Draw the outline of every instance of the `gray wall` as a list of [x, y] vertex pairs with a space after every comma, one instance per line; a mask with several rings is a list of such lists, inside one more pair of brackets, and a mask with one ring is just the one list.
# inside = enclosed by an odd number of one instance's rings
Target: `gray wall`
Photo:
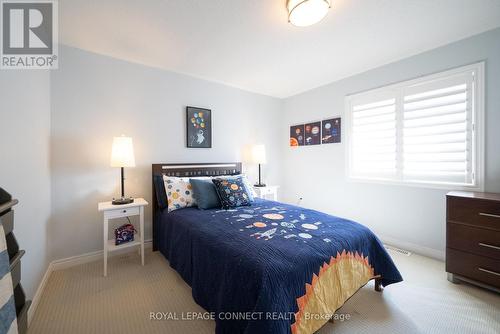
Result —
[[368, 226], [388, 242], [433, 256], [442, 258], [445, 245], [445, 195], [447, 191], [412, 187], [362, 183], [348, 181], [346, 177], [345, 164], [345, 143], [291, 149], [283, 138], [288, 138], [290, 125], [332, 116], [344, 116], [344, 99], [346, 95], [480, 61], [486, 60], [486, 185], [486, 191], [500, 192], [500, 98], [500, 28], [486, 33], [381, 67], [304, 93], [285, 100], [285, 125], [282, 129], [281, 147], [284, 153], [284, 192], [286, 201], [296, 203], [299, 196], [304, 197], [302, 205], [356, 220]]
[[[165, 162], [211, 162], [246, 161], [247, 146], [258, 142], [266, 144], [270, 168], [265, 169], [265, 178], [269, 183], [280, 184], [280, 168], [279, 125], [282, 112], [282, 100], [246, 92], [226, 86], [158, 69], [135, 64], [61, 45], [59, 70], [51, 72], [52, 134], [51, 142], [52, 200], [52, 217], [49, 228], [52, 259], [58, 259], [102, 249], [102, 215], [97, 212], [97, 202], [108, 200], [119, 195], [119, 169], [109, 167], [112, 138], [121, 134], [133, 137], [137, 168], [126, 168], [126, 191], [128, 195], [145, 197], [148, 202], [151, 198], [151, 164]], [[213, 115], [213, 149], [189, 149], [185, 147], [185, 105], [211, 108]], [[245, 163], [246, 172], [255, 180], [257, 166]], [[151, 238], [150, 208], [146, 216], [146, 239]]]
[[20, 202], [15, 208], [15, 234], [21, 248], [26, 250], [26, 254], [22, 261], [22, 282], [28, 297], [32, 298], [47, 267], [48, 261], [47, 229], [50, 213], [50, 170], [49, 166], [50, 136], [50, 99], [49, 72], [38, 70], [1, 70], [0, 75], [0, 135], [0, 186], [17, 198]]

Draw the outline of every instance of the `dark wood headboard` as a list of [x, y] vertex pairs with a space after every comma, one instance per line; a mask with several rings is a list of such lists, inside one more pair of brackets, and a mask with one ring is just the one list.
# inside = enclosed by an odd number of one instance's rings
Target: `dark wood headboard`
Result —
[[242, 166], [241, 162], [231, 162], [229, 163], [178, 163], [172, 164], [168, 163], [164, 164], [152, 164], [152, 205], [153, 235], [153, 251], [158, 250], [158, 243], [157, 239], [159, 236], [157, 232], [158, 223], [157, 213], [159, 209], [155, 190], [154, 175], [163, 175], [181, 177], [211, 176], [228, 175], [241, 174], [242, 170]]

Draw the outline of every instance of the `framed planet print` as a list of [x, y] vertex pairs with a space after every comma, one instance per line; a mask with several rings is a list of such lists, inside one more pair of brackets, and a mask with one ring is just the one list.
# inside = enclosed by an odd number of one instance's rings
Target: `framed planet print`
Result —
[[324, 120], [322, 122], [322, 144], [336, 143], [340, 143], [341, 141], [341, 118], [332, 118], [334, 119], [330, 119]]
[[212, 134], [211, 113], [210, 109], [199, 108], [195, 107], [188, 106], [186, 107], [187, 145], [188, 148], [212, 148]]
[[319, 120], [318, 122], [308, 123], [304, 125], [304, 132], [305, 134], [304, 145], [317, 145], [321, 144], [321, 123]]
[[300, 124], [302, 125], [298, 125], [290, 126], [290, 146], [292, 147], [303, 146], [304, 144], [304, 124]]

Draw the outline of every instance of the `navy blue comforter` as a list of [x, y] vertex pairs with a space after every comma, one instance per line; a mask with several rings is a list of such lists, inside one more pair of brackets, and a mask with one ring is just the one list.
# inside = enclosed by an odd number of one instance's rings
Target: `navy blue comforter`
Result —
[[[307, 294], [306, 283], [310, 284], [312, 280], [333, 257], [346, 253], [358, 255], [370, 265], [374, 275], [381, 275], [383, 285], [399, 282], [402, 278], [380, 241], [369, 229], [357, 223], [315, 211], [271, 201], [257, 199], [252, 205], [231, 210], [200, 210], [196, 208], [186, 208], [169, 213], [165, 211], [159, 213], [158, 241], [159, 249], [173, 267], [191, 287], [194, 300], [206, 310], [216, 314], [216, 333], [291, 333], [294, 316], [299, 309], [297, 299]], [[246, 316], [230, 320], [229, 313], [253, 312], [251, 317]]]

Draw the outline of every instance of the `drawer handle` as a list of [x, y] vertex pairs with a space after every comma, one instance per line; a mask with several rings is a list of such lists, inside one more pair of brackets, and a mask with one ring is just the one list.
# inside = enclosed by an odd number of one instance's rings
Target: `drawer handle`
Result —
[[128, 210], [123, 210], [123, 213], [126, 213], [127, 211]]
[[490, 244], [482, 243], [478, 243], [479, 246], [486, 247], [498, 250], [500, 250], [500, 247], [499, 246], [495, 246]]
[[498, 276], [500, 276], [500, 273], [493, 271], [488, 270], [480, 267], [478, 267], [478, 270], [486, 273]]
[[500, 218], [500, 215], [486, 213], [480, 212], [479, 214], [480, 216], [484, 216], [496, 218]]

